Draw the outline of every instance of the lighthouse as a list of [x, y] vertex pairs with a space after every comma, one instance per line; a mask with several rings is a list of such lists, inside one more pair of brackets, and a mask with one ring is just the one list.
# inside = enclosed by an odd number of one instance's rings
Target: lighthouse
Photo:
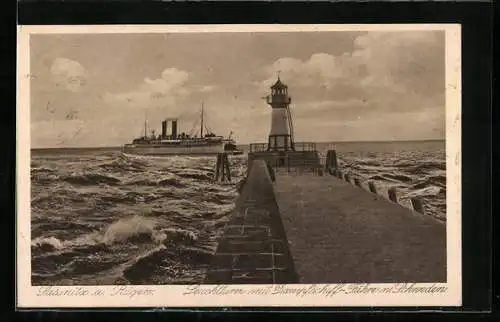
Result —
[[271, 91], [271, 95], [266, 97], [267, 103], [271, 106], [272, 110], [271, 128], [268, 141], [267, 151], [294, 151], [293, 128], [292, 120], [289, 106], [291, 103], [291, 98], [288, 94], [288, 86], [282, 83], [279, 76], [276, 83], [270, 87]]

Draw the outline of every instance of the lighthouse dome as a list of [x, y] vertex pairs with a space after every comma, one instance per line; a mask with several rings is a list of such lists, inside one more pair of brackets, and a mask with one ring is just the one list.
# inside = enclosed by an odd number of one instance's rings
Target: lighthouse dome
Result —
[[288, 86], [282, 83], [279, 77], [278, 77], [277, 81], [271, 86], [271, 89], [288, 88]]

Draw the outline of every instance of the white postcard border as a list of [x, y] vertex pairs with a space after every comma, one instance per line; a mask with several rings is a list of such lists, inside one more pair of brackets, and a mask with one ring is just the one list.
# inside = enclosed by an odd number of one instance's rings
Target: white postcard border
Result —
[[[88, 26], [18, 26], [17, 127], [17, 171], [16, 175], [17, 189], [17, 304], [18, 308], [113, 307], [250, 307], [279, 307], [378, 306], [460, 306], [462, 298], [461, 266], [461, 32], [460, 25], [455, 24], [313, 25], [273, 25], [110, 25]], [[270, 285], [235, 285], [223, 286], [207, 285], [195, 286], [175, 285], [153, 286], [87, 286], [37, 287], [31, 286], [30, 169], [30, 63], [29, 34], [96, 33], [172, 33], [209, 32], [284, 32], [365, 31], [391, 31], [414, 30], [444, 30], [446, 34], [446, 156], [447, 182], [447, 284], [364, 284]]]

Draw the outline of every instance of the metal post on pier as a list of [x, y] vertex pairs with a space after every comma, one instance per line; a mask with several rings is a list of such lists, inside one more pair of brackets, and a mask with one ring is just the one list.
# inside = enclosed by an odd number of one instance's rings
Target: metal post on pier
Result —
[[425, 214], [425, 212], [423, 203], [422, 199], [416, 197], [412, 197], [411, 199], [411, 203], [414, 211], [419, 212], [417, 213]]
[[214, 180], [217, 181], [219, 180], [220, 169], [221, 167], [220, 168], [221, 161], [220, 154], [217, 154], [216, 165], [215, 171], [215, 175]]
[[226, 176], [228, 181], [231, 181], [231, 175], [230, 166], [229, 162], [228, 155], [227, 153], [223, 153], [223, 156], [224, 162], [223, 162], [225, 166], [226, 172], [225, 170]]
[[371, 193], [377, 194], [377, 191], [375, 183], [373, 181], [369, 181], [368, 183], [369, 189]]
[[225, 180], [230, 181], [231, 181], [231, 177], [230, 166], [227, 153], [218, 153], [217, 156], [216, 166], [215, 173], [215, 181], [217, 181], [224, 182]]
[[398, 202], [397, 192], [395, 187], [391, 187], [388, 191], [388, 194], [389, 200], [395, 203], [399, 203]]

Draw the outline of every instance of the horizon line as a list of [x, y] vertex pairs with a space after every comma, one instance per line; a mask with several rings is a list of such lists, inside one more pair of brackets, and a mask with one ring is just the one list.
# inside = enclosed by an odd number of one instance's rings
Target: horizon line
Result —
[[[358, 141], [346, 141], [348, 140], [342, 141], [297, 141], [294, 143], [301, 143], [303, 142], [321, 144], [344, 143], [388, 143], [395, 142], [393, 143], [410, 142], [419, 142], [442, 141], [446, 141], [446, 138], [437, 138], [433, 139], [415, 139], [393, 140], [378, 140], [366, 141], [362, 140]], [[70, 147], [72, 146], [64, 147], [42, 147], [30, 148], [30, 150], [36, 150], [59, 149], [105, 149], [118, 148], [122, 148], [122, 144], [118, 146], [76, 146]], [[248, 145], [252, 144], [267, 143], [265, 142], [251, 142], [249, 143], [241, 143], [236, 145]]]

